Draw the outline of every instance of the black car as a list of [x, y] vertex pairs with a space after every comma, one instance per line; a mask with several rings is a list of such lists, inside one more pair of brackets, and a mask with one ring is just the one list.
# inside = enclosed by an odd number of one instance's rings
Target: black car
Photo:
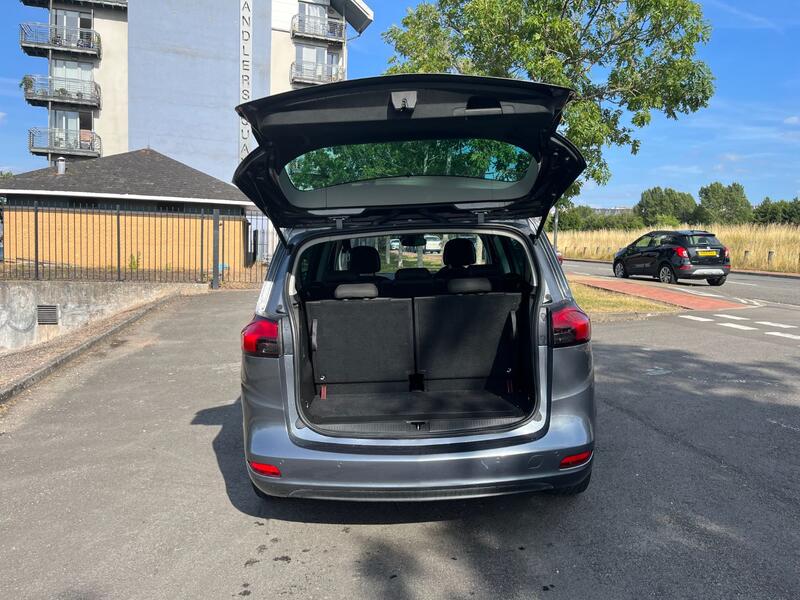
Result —
[[614, 257], [613, 268], [616, 277], [623, 278], [633, 275], [644, 275], [654, 277], [665, 283], [674, 283], [679, 279], [705, 279], [712, 286], [722, 285], [730, 271], [730, 262], [729, 251], [711, 232], [700, 230], [682, 230], [680, 231], [653, 231], [642, 236], [628, 246], [620, 249]]

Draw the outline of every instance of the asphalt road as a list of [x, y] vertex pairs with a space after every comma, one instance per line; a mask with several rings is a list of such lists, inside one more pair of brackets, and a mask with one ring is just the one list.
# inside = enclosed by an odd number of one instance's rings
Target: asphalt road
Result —
[[[715, 287], [710, 286], [703, 280], [683, 280], [671, 288], [713, 297], [718, 297], [748, 303], [763, 304], [776, 303], [800, 306], [800, 278], [788, 278], [740, 273], [733, 271], [723, 286]], [[563, 265], [566, 273], [608, 277], [614, 278], [610, 263], [600, 263], [566, 260]], [[660, 286], [666, 285], [647, 277], [633, 276], [630, 280]]]
[[646, 320], [597, 324], [594, 331], [599, 418], [595, 473], [589, 491], [575, 499], [525, 495], [485, 500], [414, 504], [362, 504], [283, 500], [264, 503], [253, 496], [243, 467], [238, 384], [238, 330], [250, 316], [255, 299], [253, 292], [227, 292], [176, 300], [17, 398], [0, 420], [0, 598], [73, 599], [128, 598], [308, 598], [491, 599], [799, 598], [800, 586], [800, 341], [766, 332], [800, 332], [800, 310], [774, 306], [733, 311], [739, 321], [704, 313], [683, 313]]

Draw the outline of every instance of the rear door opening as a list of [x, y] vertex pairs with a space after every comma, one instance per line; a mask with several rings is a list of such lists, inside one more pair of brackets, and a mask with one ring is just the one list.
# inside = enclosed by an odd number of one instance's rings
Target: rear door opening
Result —
[[[295, 313], [299, 412], [308, 425], [323, 433], [358, 436], [397, 437], [449, 434], [510, 426], [528, 418], [535, 406], [531, 321], [535, 284], [529, 256], [520, 238], [488, 232], [439, 231], [389, 232], [361, 237], [324, 238], [300, 248], [295, 268]], [[442, 253], [425, 253], [431, 234], [443, 241]]]

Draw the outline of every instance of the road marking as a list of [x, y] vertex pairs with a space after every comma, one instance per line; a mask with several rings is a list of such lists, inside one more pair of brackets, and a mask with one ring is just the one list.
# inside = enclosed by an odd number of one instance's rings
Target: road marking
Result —
[[731, 284], [742, 285], [746, 286], [757, 287], [758, 285], [756, 284], [739, 282], [735, 281], [728, 281], [727, 283]]
[[680, 318], [703, 322], [713, 322], [713, 319], [702, 317], [695, 316], [691, 315], [679, 315]]
[[775, 327], [783, 329], [790, 329], [797, 328], [797, 326], [793, 325], [784, 324], [764, 321], [758, 321], [757, 324], [764, 325], [771, 327]]
[[724, 296], [717, 294], [709, 293], [685, 289], [681, 291], [683, 291], [687, 293], [699, 296], [710, 297], [720, 298], [724, 297]]
[[749, 318], [731, 315], [725, 314], [715, 314], [714, 316], [733, 320], [742, 321], [750, 320]]
[[783, 332], [765, 332], [765, 335], [768, 335], [782, 337], [789, 339], [796, 340], [800, 340], [800, 335], [796, 335]]
[[731, 328], [742, 330], [756, 330], [756, 328], [751, 327], [738, 324], [734, 323], [718, 323], [718, 325]]
[[576, 274], [584, 276], [592, 276], [588, 273], [577, 271], [573, 271], [574, 274]]
[[767, 422], [777, 425], [783, 428], [791, 430], [796, 432], [800, 432], [800, 427], [797, 427], [783, 423], [782, 422], [771, 419], [767, 419]]

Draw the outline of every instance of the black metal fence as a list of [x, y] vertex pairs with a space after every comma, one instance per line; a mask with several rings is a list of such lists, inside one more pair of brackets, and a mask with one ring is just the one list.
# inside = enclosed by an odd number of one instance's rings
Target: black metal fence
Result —
[[213, 286], [259, 285], [264, 279], [271, 251], [268, 221], [263, 214], [248, 214], [240, 207], [201, 208], [192, 206], [130, 205], [10, 199], [0, 204], [0, 279], [131, 281], [209, 283]]

